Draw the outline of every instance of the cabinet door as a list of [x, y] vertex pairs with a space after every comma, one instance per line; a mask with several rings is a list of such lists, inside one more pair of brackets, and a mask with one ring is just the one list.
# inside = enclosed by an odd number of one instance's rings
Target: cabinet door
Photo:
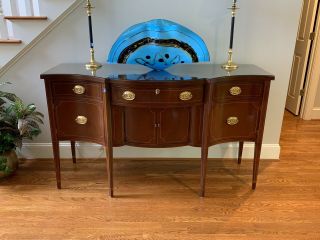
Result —
[[190, 108], [170, 108], [164, 109], [159, 111], [159, 119], [158, 130], [159, 132], [158, 143], [164, 145], [184, 145], [189, 143], [190, 116]]
[[154, 109], [143, 108], [139, 108], [127, 107], [124, 111], [125, 139], [127, 144], [130, 145], [140, 146], [147, 145], [154, 145], [157, 143], [156, 120], [157, 115]]

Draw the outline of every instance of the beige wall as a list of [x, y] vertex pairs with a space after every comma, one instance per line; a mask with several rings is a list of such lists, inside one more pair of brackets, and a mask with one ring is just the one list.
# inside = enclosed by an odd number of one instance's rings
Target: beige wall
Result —
[[[320, 85], [318, 82], [318, 88], [316, 97], [314, 107], [316, 108], [320, 108]], [[319, 83], [320, 81], [320, 75], [319, 77]]]
[[[272, 83], [265, 130], [264, 144], [269, 144], [273, 146], [278, 146], [286, 97], [301, 6], [301, 0], [239, 0], [240, 8], [236, 23], [234, 60], [239, 63], [250, 63], [255, 64], [276, 75], [276, 80]], [[155, 18], [164, 18], [178, 22], [190, 28], [202, 36], [207, 44], [212, 56], [212, 62], [221, 63], [226, 60], [230, 27], [230, 11], [226, 9], [230, 7], [231, 1], [211, 0], [163, 0], [159, 1], [141, 0], [98, 0], [94, 2], [96, 6], [93, 17], [96, 48], [96, 58], [101, 62], [105, 62], [106, 57], [112, 45], [121, 32], [130, 26], [137, 23]], [[82, 6], [54, 30], [27, 55], [14, 66], [1, 80], [8, 80], [14, 83], [10, 88], [28, 102], [34, 102], [46, 116], [46, 120], [42, 135], [33, 142], [40, 147], [50, 142], [50, 136], [45, 95], [44, 84], [39, 78], [40, 73], [62, 62], [85, 62], [89, 60], [88, 51], [88, 42], [87, 21], [85, 11]], [[47, 148], [49, 156], [52, 151]], [[160, 150], [154, 150], [155, 155]]]

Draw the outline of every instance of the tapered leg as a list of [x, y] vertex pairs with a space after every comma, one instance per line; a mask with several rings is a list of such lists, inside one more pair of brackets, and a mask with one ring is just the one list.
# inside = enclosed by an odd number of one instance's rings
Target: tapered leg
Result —
[[254, 190], [256, 189], [257, 179], [259, 170], [259, 166], [261, 151], [262, 143], [255, 143], [254, 161], [253, 168], [253, 172], [252, 189]]
[[53, 141], [53, 152], [54, 156], [55, 170], [56, 176], [57, 188], [60, 189], [61, 189], [61, 181], [60, 164], [60, 158], [59, 145], [59, 141]]
[[113, 191], [113, 151], [112, 147], [108, 147], [107, 145], [106, 149], [107, 157], [106, 156], [107, 166], [108, 179], [109, 187], [109, 196], [112, 197], [114, 196]]
[[200, 193], [200, 197], [204, 197], [205, 196], [205, 192], [206, 174], [207, 170], [208, 156], [208, 148], [207, 146], [203, 146], [201, 152], [201, 176]]
[[209, 137], [209, 125], [212, 124], [210, 114], [212, 106], [211, 105], [211, 101], [210, 101], [214, 88], [213, 89], [214, 84], [210, 84], [208, 89], [206, 89], [205, 94], [205, 100], [203, 116], [202, 128], [202, 132], [201, 159], [201, 171], [200, 190], [200, 194], [199, 192], [200, 197], [204, 197], [205, 196], [206, 176], [208, 160]]
[[71, 141], [71, 145], [72, 157], [73, 163], [76, 164], [76, 152], [75, 145], [75, 141]]
[[242, 160], [243, 149], [244, 143], [245, 142], [239, 142], [239, 146], [238, 159], [238, 164], [241, 164]]
[[106, 127], [105, 132], [105, 143], [106, 151], [107, 157], [106, 155], [107, 169], [108, 176], [109, 190], [109, 196], [112, 197], [114, 196], [113, 189], [113, 141], [112, 143], [113, 138], [112, 129], [113, 129], [113, 125], [112, 121], [113, 121], [112, 113], [111, 100], [111, 95], [107, 93], [109, 93], [109, 87], [107, 84], [106, 88], [107, 86], [104, 97], [105, 96], [106, 107], [105, 116]]

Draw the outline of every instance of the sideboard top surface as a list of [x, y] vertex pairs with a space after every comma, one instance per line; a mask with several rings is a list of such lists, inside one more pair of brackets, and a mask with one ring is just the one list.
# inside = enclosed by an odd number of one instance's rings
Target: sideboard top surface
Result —
[[61, 75], [77, 75], [81, 76], [113, 80], [117, 81], [121, 80], [150, 81], [178, 81], [199, 80], [210, 79], [229, 78], [236, 79], [237, 77], [250, 76], [250, 77], [274, 79], [274, 76], [257, 66], [248, 64], [239, 65], [239, 69], [229, 72], [221, 68], [221, 65], [207, 63], [185, 64], [181, 64], [171, 67], [165, 71], [153, 71], [146, 67], [140, 65], [126, 64], [106, 64], [94, 72], [86, 69], [85, 64], [65, 63], [57, 66], [41, 74], [41, 78], [46, 78]]

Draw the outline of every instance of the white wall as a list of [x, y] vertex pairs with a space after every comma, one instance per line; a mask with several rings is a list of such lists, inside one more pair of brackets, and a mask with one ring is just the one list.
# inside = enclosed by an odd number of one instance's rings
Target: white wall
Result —
[[[239, 0], [240, 9], [237, 17], [235, 37], [235, 53], [234, 60], [239, 63], [251, 63], [256, 64], [275, 75], [276, 79], [272, 84], [265, 131], [263, 156], [267, 157], [276, 158], [279, 150], [278, 146], [293, 54], [301, 6], [301, 0]], [[190, 28], [202, 36], [207, 44], [212, 56], [212, 62], [221, 63], [226, 60], [230, 27], [230, 13], [228, 9], [232, 1], [210, 0], [163, 0], [159, 1], [141, 0], [96, 0], [93, 18], [94, 26], [94, 34], [96, 49], [96, 57], [98, 61], [105, 62], [106, 57], [113, 43], [122, 31], [134, 24], [156, 18], [163, 18], [175, 21]], [[84, 62], [89, 61], [87, 20], [84, 8], [80, 7], [53, 31], [26, 56], [15, 65], [1, 80], [6, 80], [14, 82], [10, 89], [20, 95], [27, 102], [34, 102], [43, 113], [47, 114], [47, 109], [45, 97], [44, 83], [39, 78], [40, 73], [62, 62]], [[46, 118], [46, 124], [43, 128], [43, 134], [34, 141], [34, 143], [44, 143], [36, 148], [28, 148], [29, 156], [36, 156], [32, 149], [39, 149], [43, 145], [43, 156], [50, 156], [51, 151], [47, 144], [50, 140], [48, 117]], [[189, 148], [182, 150], [176, 150], [175, 156], [195, 156], [198, 150]], [[122, 149], [121, 154], [132, 156], [129, 149]], [[150, 152], [150, 156], [157, 156], [158, 150]], [[215, 156], [221, 157], [222, 152]], [[169, 155], [170, 151], [166, 151]]]

